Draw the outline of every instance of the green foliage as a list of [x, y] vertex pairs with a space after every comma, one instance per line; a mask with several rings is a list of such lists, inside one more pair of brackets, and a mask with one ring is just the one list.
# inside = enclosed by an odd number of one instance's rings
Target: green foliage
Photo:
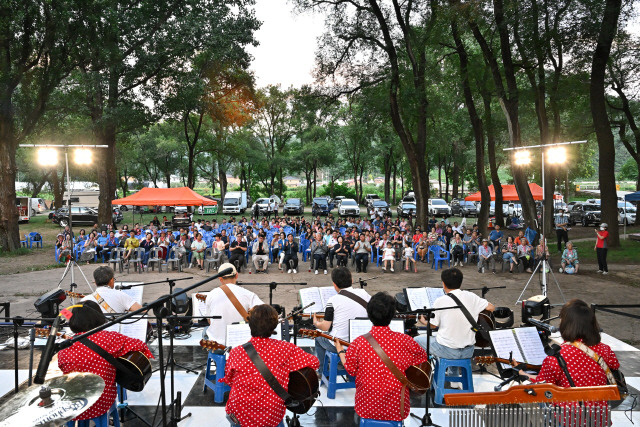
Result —
[[633, 158], [629, 158], [622, 166], [618, 175], [618, 180], [629, 180], [636, 181], [639, 173], [638, 166], [637, 162]]
[[[355, 189], [351, 188], [344, 184], [334, 184], [333, 189], [333, 196], [344, 196], [347, 198], [351, 198], [355, 199], [356, 195], [355, 193]], [[331, 196], [331, 185], [323, 185], [318, 191], [318, 196]]]

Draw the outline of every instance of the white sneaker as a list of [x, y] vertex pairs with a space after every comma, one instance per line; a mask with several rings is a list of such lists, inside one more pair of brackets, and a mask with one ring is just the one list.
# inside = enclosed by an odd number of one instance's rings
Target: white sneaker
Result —
[[315, 275], [319, 274], [318, 273], [318, 270], [315, 270]]
[[324, 270], [324, 274], [327, 275], [328, 273], [328, 271], [326, 270]]
[[598, 270], [597, 273], [603, 273], [603, 271], [602, 270]]
[[297, 274], [297, 270], [295, 269], [293, 269], [293, 274]]
[[463, 384], [460, 382], [451, 382], [450, 385], [451, 388], [454, 389], [462, 390], [463, 388]]
[[393, 272], [394, 272], [394, 268], [390, 268], [390, 271]]
[[604, 275], [608, 275], [609, 274], [608, 271], [603, 271], [602, 274]]
[[293, 273], [292, 272], [292, 270], [290, 269], [286, 272], [289, 274]]
[[382, 267], [382, 270], [385, 271], [386, 271], [386, 267]]

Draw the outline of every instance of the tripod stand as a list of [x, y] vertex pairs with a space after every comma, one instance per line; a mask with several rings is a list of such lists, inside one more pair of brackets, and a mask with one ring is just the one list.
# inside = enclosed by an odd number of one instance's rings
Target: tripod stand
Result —
[[78, 286], [75, 282], [74, 267], [78, 269], [83, 277], [92, 293], [94, 290], [90, 283], [78, 264], [77, 264], [75, 260], [69, 260], [65, 268], [65, 270], [57, 286], [60, 289], [61, 284], [69, 272], [71, 273], [71, 282], [69, 290], [70, 292], [74, 292], [74, 289]]
[[547, 257], [546, 250], [546, 243], [541, 260], [536, 266], [516, 302], [516, 304], [522, 303], [522, 297], [535, 275], [540, 268], [541, 278], [540, 286], [542, 294], [546, 297], [548, 292], [547, 277], [547, 272], [550, 272], [554, 282], [559, 291], [563, 301], [566, 302], [566, 299], [550, 266]]

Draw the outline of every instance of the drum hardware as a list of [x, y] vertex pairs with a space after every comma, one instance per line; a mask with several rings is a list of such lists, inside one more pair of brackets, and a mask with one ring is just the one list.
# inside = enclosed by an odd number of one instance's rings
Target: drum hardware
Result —
[[101, 396], [105, 385], [104, 380], [98, 375], [87, 373], [73, 373], [66, 375], [59, 376], [46, 381], [41, 385], [34, 385], [13, 395], [0, 409], [0, 427], [24, 426], [57, 427], [71, 420], [89, 409]]

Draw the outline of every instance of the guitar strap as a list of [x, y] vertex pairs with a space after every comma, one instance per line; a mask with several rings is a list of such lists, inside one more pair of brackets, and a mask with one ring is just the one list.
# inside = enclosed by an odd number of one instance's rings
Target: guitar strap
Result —
[[365, 333], [363, 336], [368, 342], [387, 368], [402, 385], [401, 391], [400, 408], [400, 414], [404, 416], [405, 391], [407, 387], [413, 388], [413, 384], [408, 380], [404, 374], [393, 362], [380, 346], [371, 333]]
[[570, 344], [581, 350], [588, 356], [596, 362], [603, 370], [605, 374], [610, 385], [616, 385], [617, 383], [609, 367], [604, 359], [590, 348], [583, 343], [578, 341], [575, 341]]
[[97, 302], [106, 312], [111, 313], [116, 313], [108, 304], [104, 299], [103, 296], [102, 298], [96, 290], [93, 294], [93, 295]]
[[88, 337], [78, 341], [83, 344], [90, 349], [99, 355], [103, 358], [117, 370], [129, 372], [129, 368], [121, 362], [96, 343], [92, 341]]
[[286, 406], [297, 403], [278, 381], [266, 365], [251, 342], [247, 342], [241, 346], [245, 351], [263, 378], [274, 392], [282, 399]]
[[238, 312], [243, 318], [246, 322], [248, 317], [248, 313], [233, 293], [226, 284], [220, 285], [220, 287], [230, 301]]
[[358, 303], [359, 304], [366, 310], [368, 305], [368, 302], [366, 301], [361, 297], [357, 295], [347, 291], [343, 290], [341, 290], [339, 294], [344, 296]]
[[451, 293], [446, 294], [453, 299], [460, 309], [469, 323], [471, 324], [471, 330], [474, 332], [480, 332], [483, 336], [485, 338], [490, 341], [490, 337], [488, 333], [485, 328], [477, 323], [476, 319], [473, 318], [470, 313], [467, 309], [455, 295]]

